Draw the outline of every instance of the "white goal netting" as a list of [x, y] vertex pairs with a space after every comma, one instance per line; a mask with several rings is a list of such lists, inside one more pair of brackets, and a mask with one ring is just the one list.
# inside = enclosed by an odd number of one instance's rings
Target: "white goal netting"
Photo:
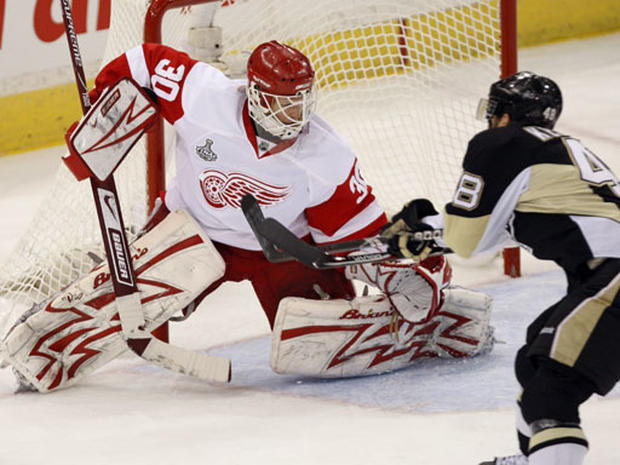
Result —
[[[396, 212], [404, 202], [416, 197], [427, 197], [440, 204], [449, 200], [460, 171], [460, 163], [470, 137], [485, 127], [473, 117], [477, 103], [500, 73], [500, 0], [224, 0], [206, 5], [172, 9], [165, 14], [162, 27], [163, 43], [192, 52], [197, 52], [186, 37], [190, 27], [211, 24], [222, 28], [221, 62], [238, 63], [260, 42], [276, 39], [296, 47], [306, 53], [316, 69], [319, 94], [318, 112], [336, 127], [357, 152], [363, 173], [388, 213]], [[50, 296], [89, 270], [104, 254], [89, 184], [75, 181], [65, 167], [61, 165], [52, 190], [39, 209], [29, 229], [8, 259], [0, 268], [0, 316], [18, 305], [23, 308]], [[147, 216], [145, 146], [142, 142], [125, 161], [115, 176], [130, 240]], [[106, 62], [143, 41], [143, 25], [150, 0], [115, 0], [112, 4], [112, 18], [104, 60]], [[174, 173], [174, 167], [167, 166], [166, 177]], [[168, 137], [167, 159], [172, 150]]]

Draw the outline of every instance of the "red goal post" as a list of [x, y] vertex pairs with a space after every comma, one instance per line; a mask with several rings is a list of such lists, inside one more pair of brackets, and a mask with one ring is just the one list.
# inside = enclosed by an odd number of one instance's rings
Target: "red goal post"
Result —
[[[517, 72], [518, 68], [517, 18], [517, 0], [503, 0], [501, 3], [501, 45], [502, 53], [501, 78], [506, 77]], [[504, 274], [514, 277], [521, 277], [520, 249], [517, 247], [505, 248], [503, 252], [504, 266]]]

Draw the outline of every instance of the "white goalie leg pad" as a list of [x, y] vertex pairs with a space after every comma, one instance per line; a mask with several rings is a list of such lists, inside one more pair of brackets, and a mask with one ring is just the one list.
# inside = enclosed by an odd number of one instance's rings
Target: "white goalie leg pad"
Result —
[[454, 286], [444, 291], [444, 302], [437, 314], [431, 321], [438, 325], [433, 332], [431, 347], [440, 357], [467, 357], [490, 351], [494, 341], [493, 334], [494, 330], [490, 323], [492, 300], [490, 296], [484, 293], [465, 288]]
[[[24, 314], [0, 344], [1, 356], [39, 391], [44, 392], [68, 386], [115, 358], [127, 349], [121, 334], [122, 330], [116, 309], [114, 292], [107, 265], [101, 265], [50, 299], [35, 306]], [[199, 226], [184, 210], [169, 213], [160, 223], [130, 246], [147, 332], [153, 330], [175, 313], [189, 304], [207, 287], [224, 274], [225, 266], [223, 259]]]
[[[380, 295], [359, 297], [352, 302], [343, 299], [327, 300], [315, 300], [293, 297], [282, 299], [279, 305], [273, 331], [270, 358], [270, 365], [275, 372], [282, 374], [291, 374], [324, 377], [344, 377], [378, 373], [394, 369], [394, 358], [380, 363], [374, 363], [376, 356], [394, 346], [394, 341], [390, 336], [388, 327], [393, 311], [387, 299]], [[375, 337], [380, 332], [384, 333], [382, 337]]]
[[330, 378], [372, 375], [396, 370], [413, 365], [419, 358], [436, 357], [464, 357], [478, 354], [492, 339], [492, 330], [489, 325], [491, 299], [484, 294], [466, 289], [447, 289], [444, 305], [431, 320], [420, 323], [411, 323], [398, 316], [394, 317], [394, 310], [384, 295], [363, 296], [352, 300], [315, 300], [293, 297], [283, 299], [280, 303], [272, 335], [270, 362], [272, 369], [278, 373]]

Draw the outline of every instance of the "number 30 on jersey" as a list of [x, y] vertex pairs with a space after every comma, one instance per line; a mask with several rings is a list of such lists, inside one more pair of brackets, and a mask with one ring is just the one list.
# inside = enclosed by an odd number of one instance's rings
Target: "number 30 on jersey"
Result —
[[168, 101], [174, 101], [180, 89], [179, 84], [183, 77], [185, 72], [185, 66], [181, 65], [176, 68], [170, 65], [170, 60], [166, 59], [162, 59], [155, 67], [155, 73], [151, 78], [151, 86], [156, 95], [161, 98]]

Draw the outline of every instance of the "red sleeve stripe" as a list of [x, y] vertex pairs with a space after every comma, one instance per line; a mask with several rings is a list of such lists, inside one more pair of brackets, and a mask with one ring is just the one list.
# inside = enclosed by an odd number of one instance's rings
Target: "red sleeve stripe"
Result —
[[310, 227], [320, 229], [324, 235], [331, 237], [349, 221], [376, 201], [372, 191], [372, 187], [366, 183], [359, 171], [359, 165], [356, 158], [354, 159], [347, 178], [333, 191], [328, 199], [317, 205], [313, 205], [306, 208], [306, 216]]
[[150, 75], [148, 70], [144, 53], [143, 46], [138, 46], [126, 52], [126, 57], [132, 77], [140, 86], [146, 86], [150, 87]]
[[317, 228], [310, 227], [311, 234], [315, 242], [321, 244], [359, 237], [365, 237], [359, 232], [368, 230], [368, 227], [372, 225], [377, 230], [381, 228], [387, 221], [384, 211], [380, 206], [377, 201], [374, 201], [365, 208], [336, 231], [330, 237]]
[[121, 78], [130, 75], [130, 70], [125, 53], [111, 61], [100, 71], [95, 80], [95, 89], [91, 91], [95, 95], [91, 95], [92, 100], [96, 100], [106, 88], [113, 84]]

